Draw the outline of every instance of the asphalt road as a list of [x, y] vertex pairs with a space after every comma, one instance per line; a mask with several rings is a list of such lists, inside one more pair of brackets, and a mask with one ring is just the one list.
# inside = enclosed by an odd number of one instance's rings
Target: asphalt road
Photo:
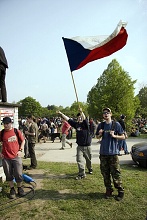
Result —
[[[45, 143], [37, 143], [35, 147], [36, 154], [37, 158], [38, 161], [55, 162], [63, 162], [76, 163], [76, 148], [77, 144], [75, 143], [75, 139], [71, 139], [72, 144], [73, 142], [73, 146], [71, 149], [70, 147], [67, 143], [66, 146], [67, 147], [63, 150], [60, 150], [61, 146], [61, 143], [59, 139], [57, 138], [56, 138], [54, 143], [50, 142], [52, 141], [48, 141]], [[99, 144], [97, 139], [93, 139], [92, 142], [92, 163], [94, 164], [98, 164], [100, 163], [99, 158], [99, 152], [100, 144]], [[120, 164], [134, 164], [134, 162], [133, 162], [130, 154], [128, 155], [124, 155], [124, 151], [121, 151], [122, 156], [119, 156]], [[131, 147], [132, 145], [139, 142], [144, 142], [145, 140], [146, 139], [130, 138], [126, 140], [128, 148], [129, 153], [131, 149]]]

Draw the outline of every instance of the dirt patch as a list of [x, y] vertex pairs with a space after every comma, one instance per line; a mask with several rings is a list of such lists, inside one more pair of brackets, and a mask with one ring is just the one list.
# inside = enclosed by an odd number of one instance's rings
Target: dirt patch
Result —
[[62, 190], [57, 191], [61, 194], [67, 194], [71, 193], [71, 189], [65, 189], [63, 190]]
[[43, 180], [44, 178], [55, 179], [63, 179], [67, 178], [67, 175], [66, 174], [62, 174], [58, 175], [50, 174], [46, 173], [44, 170], [38, 169], [35, 169], [31, 170], [27, 170], [25, 174], [31, 177], [36, 184], [36, 187], [34, 188], [39, 189], [43, 188]]
[[42, 180], [44, 179], [45, 175], [45, 174], [44, 170], [39, 169], [35, 169], [33, 170], [27, 170], [27, 175], [31, 177], [34, 181], [36, 184], [36, 189], [41, 189], [43, 186]]

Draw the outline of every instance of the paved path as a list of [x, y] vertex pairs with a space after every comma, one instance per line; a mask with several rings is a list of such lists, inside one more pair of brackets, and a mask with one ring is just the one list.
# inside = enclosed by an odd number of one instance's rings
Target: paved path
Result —
[[[35, 146], [37, 159], [38, 161], [55, 162], [63, 162], [76, 163], [76, 148], [77, 144], [75, 143], [75, 139], [71, 139], [72, 144], [73, 142], [73, 146], [71, 149], [70, 147], [67, 143], [66, 146], [67, 147], [63, 150], [60, 150], [61, 146], [61, 142], [59, 140], [57, 138], [53, 144], [50, 140], [45, 143], [36, 144], [36, 148]], [[99, 164], [99, 150], [100, 144], [99, 144], [97, 139], [93, 139], [92, 142], [92, 163], [95, 164]], [[134, 164], [134, 162], [133, 162], [130, 154], [125, 156], [123, 151], [121, 151], [122, 156], [119, 156], [120, 164]], [[131, 147], [132, 145], [139, 142], [143, 142], [147, 139], [128, 138], [130, 139], [127, 139], [128, 150], [130, 153]]]

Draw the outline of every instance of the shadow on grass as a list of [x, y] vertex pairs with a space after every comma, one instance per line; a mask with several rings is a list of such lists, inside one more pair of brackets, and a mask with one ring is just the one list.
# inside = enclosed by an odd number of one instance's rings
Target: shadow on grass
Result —
[[45, 178], [46, 176], [46, 174], [44, 173], [41, 174], [41, 173], [36, 174], [28, 173], [26, 170], [25, 174], [33, 179], [33, 180], [38, 179], [39, 180], [40, 179], [41, 180]]
[[39, 190], [35, 190], [35, 197], [32, 199], [35, 200], [39, 199], [46, 200], [63, 200], [61, 199], [68, 200], [94, 200], [103, 199], [104, 197], [104, 193], [94, 192], [96, 193], [91, 192], [93, 193], [71, 193], [60, 191], [62, 192], [60, 192], [56, 190], [52, 190], [38, 189]]

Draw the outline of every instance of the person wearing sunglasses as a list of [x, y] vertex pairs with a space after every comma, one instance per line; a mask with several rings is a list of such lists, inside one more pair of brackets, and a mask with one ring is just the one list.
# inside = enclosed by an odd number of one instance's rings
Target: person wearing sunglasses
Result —
[[100, 169], [104, 180], [104, 184], [106, 188], [105, 198], [107, 199], [111, 197], [112, 197], [113, 189], [111, 179], [112, 178], [114, 186], [118, 191], [118, 195], [115, 197], [117, 201], [119, 201], [123, 199], [124, 195], [124, 189], [122, 185], [122, 181], [119, 162], [118, 156], [119, 152], [117, 141], [120, 140], [125, 139], [124, 132], [119, 122], [114, 121], [111, 119], [112, 115], [112, 112], [110, 108], [104, 108], [103, 111], [103, 116], [104, 122], [102, 122], [98, 125], [96, 133], [96, 137], [98, 138], [102, 138], [100, 145]]

